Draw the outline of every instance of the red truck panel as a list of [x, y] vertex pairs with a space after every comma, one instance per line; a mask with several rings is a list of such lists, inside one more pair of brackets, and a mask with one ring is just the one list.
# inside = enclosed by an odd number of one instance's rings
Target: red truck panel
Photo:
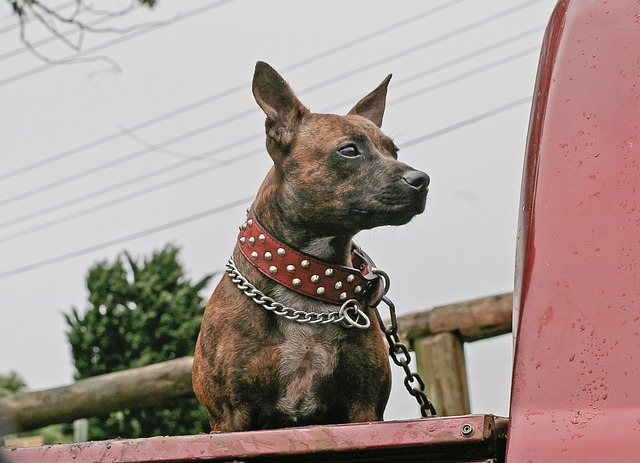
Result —
[[539, 462], [640, 461], [640, 2], [634, 1], [560, 0], [548, 27], [536, 85], [524, 175], [518, 249], [515, 304], [519, 316], [507, 452], [508, 462]]

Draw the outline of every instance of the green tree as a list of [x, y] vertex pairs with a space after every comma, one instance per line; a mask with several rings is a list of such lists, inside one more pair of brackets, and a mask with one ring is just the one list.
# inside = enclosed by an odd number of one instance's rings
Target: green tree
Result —
[[[125, 252], [112, 263], [102, 262], [91, 268], [88, 275], [89, 306], [83, 314], [74, 308], [65, 317], [69, 330], [67, 334], [77, 372], [76, 379], [84, 378], [164, 361], [193, 354], [205, 303], [199, 293], [214, 275], [206, 276], [194, 284], [185, 279], [182, 267], [177, 259], [179, 248], [168, 246], [140, 263]], [[156, 435], [170, 435], [191, 434], [208, 431], [208, 420], [204, 409], [195, 398], [178, 402], [169, 406], [158, 406], [119, 411], [90, 421], [89, 439], [103, 439], [119, 437], [144, 437]]]
[[26, 391], [26, 384], [21, 376], [17, 373], [13, 371], [7, 374], [0, 374], [0, 397], [6, 396]]

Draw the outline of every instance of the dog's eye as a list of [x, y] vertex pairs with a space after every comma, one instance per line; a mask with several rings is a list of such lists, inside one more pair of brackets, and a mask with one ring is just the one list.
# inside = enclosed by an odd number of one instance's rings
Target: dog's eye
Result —
[[359, 155], [360, 155], [360, 153], [358, 149], [355, 145], [351, 144], [350, 144], [343, 147], [338, 150], [339, 154], [346, 157], [355, 157]]
[[393, 145], [393, 150], [394, 158], [397, 159], [398, 159], [398, 153], [400, 149], [394, 144]]

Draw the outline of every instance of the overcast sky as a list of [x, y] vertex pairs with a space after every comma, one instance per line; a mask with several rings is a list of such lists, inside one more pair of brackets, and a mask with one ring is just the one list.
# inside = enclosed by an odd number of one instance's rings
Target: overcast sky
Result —
[[[89, 267], [99, 261], [113, 261], [124, 249], [141, 258], [171, 242], [181, 247], [181, 261], [192, 280], [222, 269], [233, 247], [238, 224], [271, 163], [263, 148], [263, 115], [251, 96], [250, 81], [256, 60], [264, 60], [278, 70], [313, 111], [343, 113], [393, 72], [383, 130], [395, 139], [401, 160], [428, 173], [432, 180], [426, 212], [406, 226], [360, 233], [357, 240], [392, 280], [391, 296], [401, 315], [445, 304], [511, 291], [522, 166], [532, 92], [543, 31], [556, 2], [552, 0], [472, 0], [354, 1], [160, 0], [154, 11], [139, 10], [99, 25], [117, 27], [156, 22], [161, 24], [120, 34], [85, 34], [82, 58], [103, 58], [52, 67], [23, 48], [7, 3], [0, 4], [0, 311], [0, 373], [18, 371], [33, 391], [71, 383], [73, 368], [62, 312], [87, 307], [85, 281]], [[473, 412], [507, 415], [512, 353], [510, 335], [465, 346]], [[33, 21], [25, 28], [32, 43], [46, 41], [37, 49], [49, 58], [70, 57], [68, 50]], [[418, 417], [417, 408], [397, 377], [387, 418]], [[110, 8], [127, 2], [97, 1], [96, 5]], [[50, 0], [52, 6], [74, 3]]]

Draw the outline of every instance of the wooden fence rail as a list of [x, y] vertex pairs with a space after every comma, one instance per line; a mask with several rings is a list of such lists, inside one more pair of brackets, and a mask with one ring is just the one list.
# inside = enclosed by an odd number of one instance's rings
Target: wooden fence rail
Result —
[[102, 415], [119, 410], [163, 403], [179, 398], [193, 396], [191, 379], [192, 357], [185, 357], [139, 368], [137, 368], [98, 376], [78, 381], [70, 385], [47, 390], [22, 393], [17, 395], [0, 398], [0, 419], [11, 419], [13, 428], [22, 431], [36, 429], [50, 424], [71, 422], [77, 419]]
[[[11, 418], [13, 429], [25, 431], [39, 428], [50, 424], [70, 422], [76, 419], [102, 415], [124, 409], [169, 402], [178, 398], [193, 396], [191, 378], [192, 356], [170, 361], [81, 380], [73, 384], [53, 389], [26, 393], [0, 398], [0, 429], [4, 428], [2, 421]], [[464, 359], [463, 343], [511, 332], [512, 294], [504, 294], [471, 301], [444, 306], [398, 318], [400, 337], [411, 345], [416, 353], [418, 369], [426, 380], [427, 392], [437, 406], [440, 415], [467, 414], [469, 406]]]
[[399, 331], [402, 337], [411, 341], [431, 335], [447, 332], [458, 332], [464, 342], [471, 342], [511, 332], [512, 314], [512, 294], [508, 293], [464, 302], [447, 305], [399, 317]]

